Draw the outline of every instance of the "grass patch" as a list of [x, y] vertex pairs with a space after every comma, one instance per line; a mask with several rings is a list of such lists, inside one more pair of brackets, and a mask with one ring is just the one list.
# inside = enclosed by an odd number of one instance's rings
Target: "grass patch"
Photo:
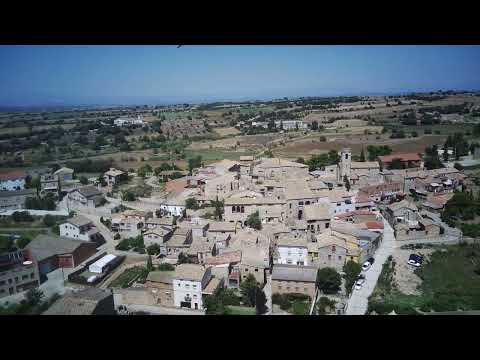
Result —
[[374, 311], [381, 314], [389, 313], [393, 310], [399, 314], [417, 314], [417, 309], [424, 312], [433, 311], [440, 312], [444, 311], [471, 310], [480, 310], [480, 246], [476, 244], [470, 245], [463, 244], [450, 246], [438, 250], [431, 254], [429, 260], [425, 262], [421, 268], [414, 271], [423, 280], [419, 288], [421, 295], [405, 295], [398, 291], [393, 281], [393, 277], [395, 264], [390, 260], [384, 265], [376, 287], [369, 301], [369, 312]]
[[225, 314], [228, 315], [256, 315], [256, 311], [255, 307], [248, 307], [242, 306], [228, 305], [227, 307], [226, 305], [226, 310]]
[[148, 270], [144, 267], [137, 266], [127, 269], [110, 284], [109, 287], [114, 288], [126, 288], [130, 287], [134, 281], [142, 282], [140, 283], [145, 282], [148, 275]]
[[276, 293], [272, 295], [272, 303], [280, 306], [282, 310], [292, 313], [295, 315], [309, 315], [310, 308], [311, 304], [310, 297], [307, 295], [297, 293], [281, 294]]

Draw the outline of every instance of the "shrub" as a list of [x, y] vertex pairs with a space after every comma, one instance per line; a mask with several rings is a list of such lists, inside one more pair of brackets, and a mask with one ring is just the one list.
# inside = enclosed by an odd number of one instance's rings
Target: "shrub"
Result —
[[153, 244], [149, 246], [148, 246], [146, 250], [147, 250], [147, 254], [152, 255], [158, 255], [160, 252], [160, 248], [159, 244]]
[[326, 137], [324, 136], [320, 136], [320, 142], [326, 142]]
[[162, 263], [157, 266], [157, 270], [160, 271], [174, 271], [175, 269], [175, 268], [172, 264], [166, 263]]
[[43, 224], [44, 222], [45, 226], [50, 227], [55, 225], [56, 221], [54, 216], [48, 214], [46, 215], [45, 215], [43, 219]]

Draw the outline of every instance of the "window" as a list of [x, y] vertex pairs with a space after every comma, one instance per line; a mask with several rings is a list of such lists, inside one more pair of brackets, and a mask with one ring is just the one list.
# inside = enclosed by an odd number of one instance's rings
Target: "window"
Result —
[[245, 211], [244, 206], [240, 206], [242, 207], [239, 209], [241, 209], [241, 213], [244, 213]]
[[341, 260], [343, 258], [340, 256], [338, 256], [338, 260]]
[[22, 278], [22, 280], [28, 279], [28, 275], [23, 275]]
[[258, 272], [258, 268], [255, 268], [255, 272]]
[[328, 229], [330, 224], [328, 222], [326, 223], [325, 224], [325, 228]]
[[248, 272], [248, 268], [243, 269], [246, 271], [244, 272]]
[[328, 255], [328, 260], [331, 260], [331, 255]]
[[304, 205], [303, 201], [300, 201], [299, 204], [299, 206], [303, 206]]
[[235, 213], [236, 211], [236, 207], [234, 206], [232, 206], [232, 213]]
[[190, 285], [189, 284], [185, 284], [185, 288], [189, 289], [190, 287]]
[[336, 245], [332, 245], [331, 250], [332, 252], [336, 252]]
[[195, 289], [197, 288], [197, 285], [192, 285], [192, 288]]

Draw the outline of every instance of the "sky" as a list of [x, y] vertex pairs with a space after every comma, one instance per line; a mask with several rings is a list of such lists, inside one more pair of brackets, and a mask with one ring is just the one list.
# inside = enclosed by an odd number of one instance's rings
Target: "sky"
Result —
[[171, 45], [166, 46], [48, 46], [39, 45], [35, 46], [0, 46], [0, 106], [68, 105], [130, 105], [237, 100], [261, 100], [284, 97], [388, 94], [417, 91], [448, 90], [480, 90], [480, 46], [221, 46], [186, 45], [179, 48]]

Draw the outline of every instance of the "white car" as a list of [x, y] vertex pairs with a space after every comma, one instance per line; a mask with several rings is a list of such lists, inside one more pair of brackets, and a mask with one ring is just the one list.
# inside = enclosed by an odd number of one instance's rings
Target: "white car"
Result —
[[362, 277], [358, 279], [355, 284], [355, 288], [356, 290], [360, 290], [365, 282], [366, 281], [364, 277]]
[[408, 264], [416, 267], [420, 267], [421, 265], [422, 264], [412, 259], [409, 259], [407, 262]]
[[369, 270], [370, 266], [371, 268], [371, 263], [368, 261], [366, 261], [362, 266], [362, 271], [366, 271]]

